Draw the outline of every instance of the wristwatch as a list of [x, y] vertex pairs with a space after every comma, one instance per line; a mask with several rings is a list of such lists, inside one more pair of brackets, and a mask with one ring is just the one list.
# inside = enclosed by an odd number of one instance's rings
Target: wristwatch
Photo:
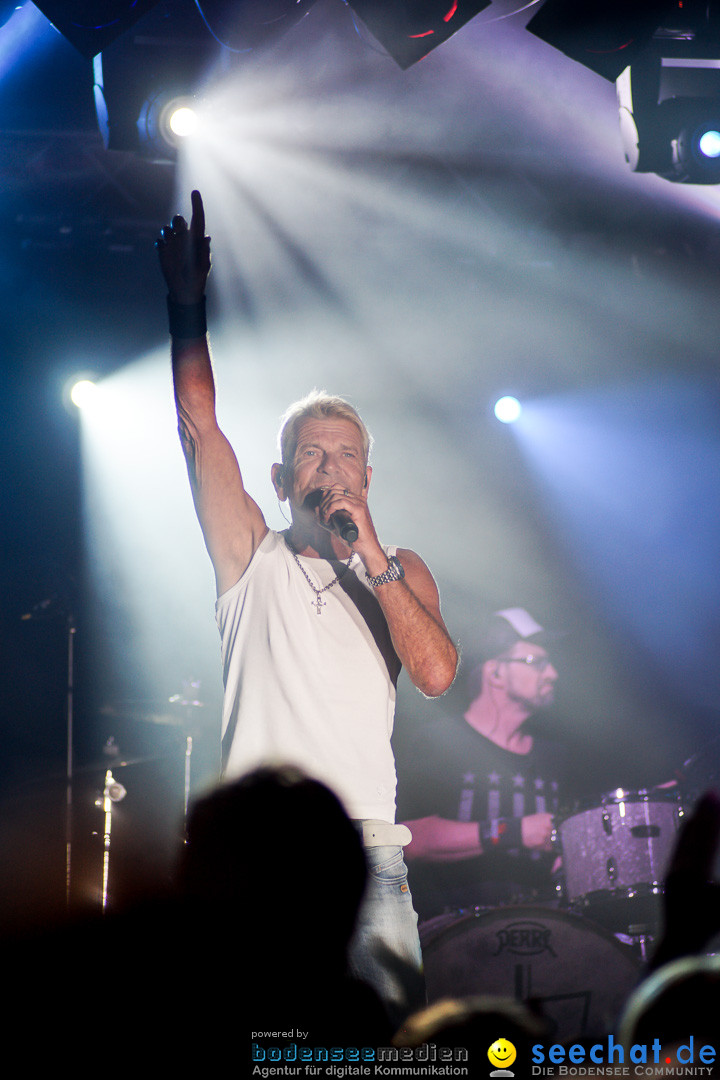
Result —
[[403, 567], [399, 560], [396, 556], [392, 555], [388, 557], [388, 566], [386, 570], [378, 576], [372, 577], [366, 573], [367, 579], [370, 585], [374, 588], [392, 581], [402, 580], [405, 576], [405, 572]]

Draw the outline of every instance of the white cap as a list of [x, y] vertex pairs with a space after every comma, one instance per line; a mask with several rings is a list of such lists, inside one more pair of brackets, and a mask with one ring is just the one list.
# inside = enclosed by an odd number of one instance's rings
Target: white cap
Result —
[[494, 615], [505, 619], [510, 625], [520, 638], [527, 638], [543, 632], [544, 628], [534, 620], [530, 614], [523, 608], [510, 608], [494, 612]]

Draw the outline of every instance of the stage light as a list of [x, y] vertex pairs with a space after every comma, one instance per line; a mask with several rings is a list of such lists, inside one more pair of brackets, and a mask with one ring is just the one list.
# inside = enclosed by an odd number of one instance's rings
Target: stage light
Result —
[[189, 137], [197, 130], [199, 121], [197, 113], [193, 107], [186, 105], [176, 105], [173, 109], [169, 110], [167, 124], [169, 129], [173, 135], [179, 138]]
[[172, 92], [164, 91], [151, 96], [143, 103], [137, 125], [141, 151], [157, 159], [163, 159], [173, 152], [182, 141], [194, 133], [198, 128], [199, 118], [192, 99]]
[[620, 127], [626, 160], [633, 171], [654, 173], [675, 183], [720, 184], [720, 25], [709, 5], [685, 4], [676, 8], [672, 17], [656, 29], [645, 49], [617, 76], [616, 83], [620, 117]]
[[145, 14], [139, 25], [102, 48], [93, 61], [95, 105], [98, 123], [106, 149], [134, 152], [160, 162], [175, 162], [179, 143], [198, 129], [200, 121], [195, 109], [196, 95], [206, 96], [213, 74], [244, 58], [247, 54], [272, 43], [305, 16], [316, 0], [246, 0], [239, 6], [236, 0], [203, 0], [203, 4], [163, 4]]
[[620, 127], [626, 160], [634, 172], [652, 172], [675, 183], [720, 184], [720, 59], [720, 26], [712, 5], [674, 0], [650, 0], [643, 4], [617, 0], [589, 0], [579, 5], [576, 0], [547, 0], [540, 12], [529, 21], [527, 28], [537, 36], [602, 76], [616, 81], [620, 115]]
[[490, 0], [346, 0], [373, 35], [380, 42], [401, 68], [406, 69], [451, 37], [460, 28], [477, 14], [489, 6]]
[[496, 403], [494, 407], [494, 414], [499, 421], [506, 424], [514, 423], [518, 420], [522, 412], [522, 407], [519, 401], [513, 396], [502, 396]]
[[[623, 72], [617, 81], [621, 133], [627, 162], [633, 171], [655, 173], [675, 183], [720, 184], [720, 59], [677, 55], [682, 45], [659, 43]], [[671, 50], [675, 56], [662, 55]]]
[[720, 157], [720, 132], [714, 129], [710, 129], [701, 134], [698, 140], [698, 148], [701, 154], [707, 157], [712, 158]]
[[[164, 5], [146, 14], [137, 29], [123, 35], [94, 57], [93, 64], [95, 105], [98, 124], [106, 149], [138, 153], [155, 161], [174, 162], [177, 156], [177, 146], [184, 136], [176, 126], [184, 121], [183, 133], [188, 130], [190, 111], [196, 107], [195, 93], [217, 58], [218, 44], [195, 6], [172, 8], [169, 12]], [[174, 113], [180, 108], [187, 110], [175, 117]]]
[[680, 182], [702, 184], [713, 184], [720, 183], [720, 135], [717, 129], [720, 125], [720, 100], [709, 104], [703, 101], [695, 102], [686, 102], [686, 114], [681, 120], [673, 139], [672, 174], [665, 177]]
[[198, 131], [200, 121], [196, 99], [187, 91], [198, 79], [198, 73], [171, 71], [166, 61], [161, 65], [156, 56], [148, 56], [149, 66], [156, 74], [148, 90], [148, 80], [122, 60], [118, 65], [117, 57], [108, 52], [95, 57], [93, 62], [96, 117], [106, 149], [135, 152], [156, 161], [174, 162], [180, 142]]
[[78, 408], [82, 410], [91, 407], [97, 400], [98, 387], [96, 383], [89, 379], [80, 379], [73, 382], [70, 391], [70, 398], [73, 404]]

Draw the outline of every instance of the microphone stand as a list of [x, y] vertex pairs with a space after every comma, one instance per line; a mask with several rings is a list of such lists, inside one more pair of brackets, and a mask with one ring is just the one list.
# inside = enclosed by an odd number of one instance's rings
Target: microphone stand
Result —
[[66, 907], [71, 907], [73, 823], [73, 755], [74, 737], [73, 733], [74, 711], [74, 643], [76, 627], [73, 615], [69, 613], [67, 617], [67, 678], [66, 701], [66, 795], [65, 818], [65, 873]]
[[65, 706], [66, 736], [66, 754], [65, 777], [66, 781], [65, 802], [65, 904], [68, 909], [71, 903], [73, 826], [73, 790], [74, 768], [73, 759], [74, 737], [73, 729], [74, 719], [74, 690], [75, 668], [74, 648], [76, 629], [74, 614], [59, 596], [55, 594], [35, 604], [27, 613], [20, 617], [23, 622], [38, 619], [52, 618], [56, 612], [64, 616], [66, 628], [66, 683]]

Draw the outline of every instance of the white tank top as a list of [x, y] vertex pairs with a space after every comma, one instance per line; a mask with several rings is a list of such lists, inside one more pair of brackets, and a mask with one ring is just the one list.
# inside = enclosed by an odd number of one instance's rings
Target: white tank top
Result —
[[[341, 580], [321, 595], [323, 603], [318, 614], [317, 599], [280, 533], [268, 532], [240, 580], [216, 601], [216, 618], [220, 632], [225, 692], [223, 711], [223, 764], [225, 777], [236, 777], [261, 764], [292, 763], [328, 785], [339, 796], [351, 818], [373, 818], [394, 822], [396, 776], [390, 741], [400, 663], [392, 646], [386, 622], [357, 555]], [[301, 556], [300, 561], [317, 589], [329, 583], [345, 564]]]

